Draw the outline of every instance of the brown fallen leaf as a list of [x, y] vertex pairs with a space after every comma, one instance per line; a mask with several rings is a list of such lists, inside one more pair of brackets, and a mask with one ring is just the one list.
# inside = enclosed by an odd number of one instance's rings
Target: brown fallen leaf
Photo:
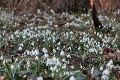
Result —
[[105, 60], [109, 59], [118, 60], [116, 61], [120, 60], [120, 52], [117, 52], [117, 50], [106, 47], [104, 47], [103, 50], [103, 57]]
[[3, 75], [4, 76], [0, 76], [0, 80], [7, 80], [5, 76]]

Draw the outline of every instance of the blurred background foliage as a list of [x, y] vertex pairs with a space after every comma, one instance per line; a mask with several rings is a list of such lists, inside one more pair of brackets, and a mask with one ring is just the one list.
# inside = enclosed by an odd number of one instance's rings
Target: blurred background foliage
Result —
[[[89, 2], [91, 1], [87, 0], [0, 0], [0, 7], [9, 9], [9, 11], [12, 11], [17, 14], [27, 13], [31, 12], [29, 13], [36, 13], [37, 11], [37, 9], [39, 9], [43, 11], [47, 12], [51, 9], [52, 9], [56, 12], [58, 13], [58, 12], [60, 13], [66, 11], [64, 12], [74, 13], [72, 12], [77, 13], [88, 13], [88, 10], [91, 8]], [[101, 11], [106, 11], [106, 12], [115, 10], [116, 9], [120, 8], [120, 0], [94, 0], [94, 2], [96, 6], [96, 8], [100, 10]]]

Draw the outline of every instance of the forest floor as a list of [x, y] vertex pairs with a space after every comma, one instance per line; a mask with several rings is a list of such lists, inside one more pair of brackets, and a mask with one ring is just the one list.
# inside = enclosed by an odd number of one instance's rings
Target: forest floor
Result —
[[110, 15], [100, 15], [98, 16], [101, 22], [103, 23], [104, 27], [101, 32], [96, 32], [94, 28], [90, 10], [88, 14], [80, 14], [82, 15], [74, 14], [69, 14], [66, 12], [61, 13], [63, 14], [56, 14], [59, 16], [57, 17], [51, 14], [39, 12], [41, 11], [39, 9], [37, 15], [30, 14], [26, 14], [18, 16], [15, 16], [11, 13], [7, 13], [4, 11], [0, 11], [0, 66], [0, 80], [119, 80], [120, 78], [120, 25], [119, 21], [120, 17], [120, 10], [114, 12]]

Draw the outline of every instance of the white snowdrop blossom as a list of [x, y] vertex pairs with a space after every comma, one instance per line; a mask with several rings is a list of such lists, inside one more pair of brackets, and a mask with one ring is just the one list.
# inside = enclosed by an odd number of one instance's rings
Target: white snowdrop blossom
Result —
[[39, 60], [39, 57], [37, 56], [36, 55], [35, 60]]
[[69, 55], [68, 53], [67, 58], [71, 58], [70, 53]]
[[71, 47], [68, 47], [68, 50], [71, 50]]
[[89, 52], [92, 52], [93, 54], [94, 50], [92, 47], [90, 50], [89, 48]]
[[53, 68], [51, 65], [50, 70], [53, 72], [57, 70], [57, 66], [53, 66]]
[[102, 67], [101, 65], [100, 70], [103, 71], [103, 66]]
[[109, 80], [109, 77], [105, 75], [104, 74], [101, 78], [101, 80]]
[[60, 61], [59, 62], [59, 58], [56, 58], [54, 55], [54, 57], [50, 59], [48, 58], [47, 57], [46, 66], [51, 65], [61, 66], [62, 65]]
[[30, 51], [26, 50], [25, 53], [28, 55], [30, 55]]
[[6, 60], [4, 58], [3, 62], [4, 66], [6, 64]]
[[24, 46], [22, 42], [20, 45], [22, 48]]
[[82, 48], [78, 47], [78, 51], [79, 50]]
[[55, 48], [58, 50], [60, 50], [60, 47]]
[[44, 48], [43, 47], [42, 52], [46, 54], [48, 52], [46, 48]]
[[74, 76], [72, 76], [68, 79], [71, 80], [76, 80]]
[[35, 50], [35, 55], [38, 55], [39, 53], [39, 52], [36, 48]]
[[27, 76], [28, 75], [24, 75], [23, 78], [26, 78]]
[[34, 46], [34, 42], [32, 42], [31, 45]]
[[22, 49], [22, 47], [20, 47], [19, 46], [18, 51], [21, 51]]
[[23, 36], [24, 40], [26, 37], [24, 34]]
[[14, 70], [15, 69], [15, 65], [11, 65], [11, 69]]
[[41, 13], [40, 9], [37, 9], [37, 13], [40, 14]]
[[15, 60], [16, 63], [18, 60], [18, 56]]
[[62, 74], [65, 75], [69, 76], [71, 74], [67, 71], [66, 71]]
[[53, 67], [51, 65], [50, 70], [53, 72], [54, 71]]
[[91, 72], [92, 75], [94, 71], [94, 67], [92, 67]]
[[62, 59], [62, 62], [68, 62], [64, 59]]
[[38, 79], [36, 80], [43, 80], [43, 77], [41, 76], [36, 78]]
[[57, 61], [56, 65], [58, 66], [61, 66], [62, 65], [60, 61], [59, 60], [58, 58]]
[[61, 51], [60, 54], [60, 56], [64, 56], [64, 51]]
[[26, 64], [28, 65], [26, 66], [30, 66], [30, 61], [28, 60]]
[[71, 36], [73, 33], [71, 30], [70, 32]]
[[58, 42], [57, 45], [60, 45], [62, 43]]
[[53, 73], [51, 73], [51, 75], [53, 78], [55, 74]]
[[74, 68], [73, 64], [70, 68], [73, 69], [74, 69]]
[[44, 56], [44, 60], [45, 59], [49, 57], [49, 55], [48, 54], [44, 54], [43, 58]]
[[107, 63], [106, 68], [111, 68], [111, 64], [109, 63]]
[[114, 67], [113, 62], [111, 59], [106, 65], [106, 69], [109, 69], [110, 70]]
[[66, 64], [63, 64], [62, 69], [66, 69]]
[[3, 54], [1, 57], [0, 55], [0, 60], [3, 60], [4, 59]]
[[113, 61], [111, 60], [108, 62], [112, 65], [113, 65]]
[[33, 50], [30, 52], [32, 57], [32, 55], [36, 55], [35, 51]]
[[57, 50], [53, 49], [53, 53], [56, 53], [56, 51]]
[[106, 69], [102, 72], [102, 76], [103, 75], [109, 76], [110, 75], [110, 71], [107, 69]]

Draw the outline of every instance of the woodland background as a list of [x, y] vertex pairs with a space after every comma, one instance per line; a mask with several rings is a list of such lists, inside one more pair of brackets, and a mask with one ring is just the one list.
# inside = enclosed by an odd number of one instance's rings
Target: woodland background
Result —
[[[19, 13], [26, 13], [30, 12], [32, 13], [36, 13], [38, 8], [43, 11], [48, 12], [51, 8], [56, 12], [61, 12], [66, 11], [68, 12], [87, 13], [90, 8], [89, 0], [0, 0], [0, 6], [6, 8], [10, 9], [9, 10], [9, 11], [13, 11], [18, 14]], [[102, 11], [112, 11], [117, 9], [120, 8], [120, 0], [94, 0], [94, 2], [96, 6], [96, 8]]]

